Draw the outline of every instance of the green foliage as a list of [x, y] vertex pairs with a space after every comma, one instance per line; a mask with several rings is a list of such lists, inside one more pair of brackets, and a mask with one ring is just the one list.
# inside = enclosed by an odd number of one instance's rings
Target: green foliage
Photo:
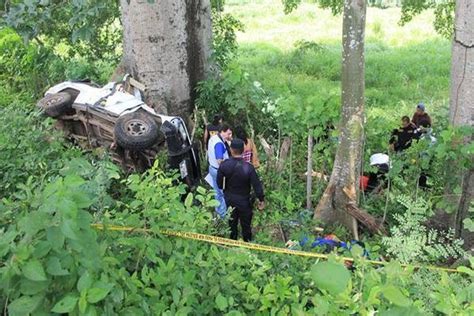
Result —
[[0, 171], [1, 177], [0, 196], [8, 196], [14, 192], [25, 183], [31, 184], [37, 182], [41, 182], [47, 179], [49, 170], [60, 170], [66, 161], [81, 154], [78, 150], [71, 148], [68, 151], [62, 140], [62, 135], [56, 132], [51, 129], [52, 121], [41, 118], [37, 112], [29, 112], [20, 107], [8, 107], [6, 108], [0, 108], [1, 121], [0, 128], [0, 149], [2, 153], [0, 160]]
[[[6, 211], [2, 213], [1, 223], [7, 223], [8, 216], [16, 222], [12, 225], [3, 225], [0, 252], [4, 265], [1, 269], [2, 281], [1, 291], [3, 297], [8, 297], [13, 307], [13, 311], [20, 312], [14, 303], [26, 299], [35, 300], [36, 304], [31, 304], [29, 312], [43, 313], [51, 311], [61, 313], [74, 311], [79, 295], [75, 288], [76, 280], [85, 272], [96, 274], [106, 267], [102, 260], [103, 250], [96, 240], [96, 233], [90, 226], [93, 217], [86, 211], [98, 197], [88, 189], [89, 184], [82, 178], [74, 174], [66, 174], [65, 176], [56, 178], [44, 186], [34, 187], [37, 183], [24, 187], [25, 195], [16, 195], [17, 199], [4, 200], [2, 204]], [[99, 288], [110, 288], [111, 284], [97, 278], [94, 287]], [[64, 297], [64, 293], [69, 293]]]
[[[165, 314], [289, 315], [427, 315], [432, 314], [469, 315], [473, 313], [473, 267], [461, 266], [459, 275], [402, 267], [395, 261], [383, 267], [371, 266], [354, 250], [354, 270], [350, 273], [338, 259], [314, 262], [305, 258], [221, 247], [162, 235], [161, 228], [215, 234], [219, 232], [211, 219], [214, 202], [212, 194], [202, 187], [189, 194], [183, 185], [175, 185], [177, 176], [163, 173], [159, 162], [145, 174], [124, 177], [107, 158], [88, 155], [64, 142], [61, 134], [52, 129], [53, 122], [32, 111], [34, 100], [48, 84], [68, 78], [91, 76], [96, 80], [105, 81], [114, 62], [90, 62], [91, 56], [59, 57], [53, 53], [82, 45], [82, 41], [50, 47], [65, 31], [59, 27], [58, 34], [38, 36], [45, 45], [31, 42], [26, 46], [12, 30], [0, 30], [0, 152], [1, 195], [0, 210], [0, 307], [10, 315], [65, 313], [80, 315], [114, 314], [131, 315]], [[239, 59], [225, 59], [222, 73], [201, 85], [200, 107], [210, 114], [224, 110], [230, 121], [254, 125], [255, 133], [262, 134], [276, 144], [286, 135], [292, 135], [294, 145], [285, 169], [277, 174], [271, 170], [259, 170], [266, 185], [268, 210], [255, 215], [255, 225], [263, 228], [257, 234], [257, 241], [275, 244], [268, 227], [297, 214], [304, 199], [304, 183], [299, 176], [305, 171], [306, 129], [314, 128], [314, 138], [326, 136], [325, 127], [337, 120], [339, 109], [340, 45], [307, 40], [296, 43], [292, 51], [283, 51], [272, 46], [248, 45], [240, 50]], [[388, 245], [393, 257], [401, 256], [407, 261], [433, 260], [453, 253], [457, 249], [441, 246], [440, 238], [453, 238], [424, 230], [420, 224], [428, 214], [428, 203], [406, 199], [407, 213], [394, 203], [394, 196], [404, 192], [429, 198], [431, 193], [413, 190], [421, 169], [432, 173], [433, 192], [442, 192], [440, 171], [446, 160], [455, 160], [467, 168], [472, 146], [461, 146], [460, 140], [470, 132], [447, 129], [443, 119], [449, 71], [449, 45], [445, 40], [394, 48], [380, 41], [367, 44], [367, 154], [384, 149], [392, 126], [397, 126], [401, 112], [409, 114], [420, 99], [429, 100], [429, 110], [437, 125], [438, 145], [430, 147], [421, 141], [404, 155], [393, 159], [389, 220], [401, 221]], [[322, 140], [316, 147], [315, 166], [329, 170], [335, 145]], [[119, 232], [107, 229], [107, 223], [150, 229], [151, 232]], [[382, 250], [371, 239], [365, 242], [374, 260]], [[45, 9], [42, 2], [31, 2], [32, 8], [61, 11], [56, 4]], [[322, 180], [315, 184], [315, 202], [326, 185]], [[95, 1], [64, 4], [64, 11], [76, 5], [94, 6]], [[98, 231], [89, 226], [95, 222], [106, 223], [106, 230]], [[308, 215], [304, 233], [309, 234], [315, 225]], [[224, 28], [223, 38], [235, 42], [235, 34]], [[80, 13], [73, 27], [90, 22]], [[381, 212], [380, 201], [374, 198], [371, 211]], [[419, 259], [403, 251], [405, 247], [421, 254]], [[328, 228], [344, 239], [344, 233], [336, 228]], [[30, 12], [33, 22], [40, 13]], [[236, 49], [224, 41], [221, 47]], [[36, 27], [41, 30], [46, 17]]]
[[437, 32], [447, 38], [450, 38], [453, 34], [454, 26], [454, 22], [455, 0], [412, 0], [408, 1], [402, 1], [402, 14], [400, 22], [403, 25], [411, 21], [415, 16], [428, 9], [434, 9], [435, 17], [434, 26]]
[[[356, 270], [351, 275], [339, 261], [313, 262], [304, 258], [251, 252], [240, 249], [221, 248], [200, 242], [166, 237], [158, 233], [160, 229], [168, 229], [213, 233], [211, 222], [212, 194], [201, 188], [195, 193], [187, 194], [184, 203], [179, 202], [185, 193], [183, 185], [173, 185], [174, 179], [167, 176], [155, 166], [143, 175], [132, 175], [117, 184], [117, 168], [106, 161], [96, 163], [58, 153], [56, 165], [47, 165], [44, 173], [49, 175], [44, 178], [33, 177], [0, 203], [0, 306], [13, 315], [49, 313], [96, 314], [214, 314], [223, 313], [244, 314], [254, 313], [269, 314], [344, 314], [403, 311], [404, 314], [430, 311], [434, 308], [445, 313], [468, 314], [473, 308], [469, 292], [472, 282], [456, 282], [452, 279], [440, 278], [428, 283], [432, 289], [429, 293], [412, 280], [413, 272], [393, 263], [382, 269], [376, 269], [360, 259], [356, 259]], [[96, 220], [101, 222], [148, 228], [155, 233], [96, 231], [89, 226]], [[50, 150], [44, 146], [33, 152], [25, 151], [25, 157], [42, 156]], [[453, 300], [446, 302], [440, 293], [452, 293]], [[17, 133], [20, 143], [31, 136], [26, 133]], [[49, 129], [36, 131], [40, 138], [50, 134]], [[23, 166], [13, 164], [10, 170], [18, 172]], [[22, 125], [17, 123], [10, 128], [15, 131]], [[193, 199], [201, 202], [200, 206], [194, 206]], [[33, 120], [28, 126], [39, 124]], [[290, 200], [288, 208], [294, 207]], [[424, 281], [427, 276], [419, 275]]]
[[349, 272], [344, 265], [331, 262], [321, 262], [314, 265], [311, 271], [311, 275], [316, 285], [319, 289], [328, 291], [332, 295], [336, 295], [343, 292], [349, 286], [349, 281], [351, 277]]
[[212, 11], [213, 35], [213, 58], [220, 68], [224, 68], [232, 59], [237, 48], [236, 33], [238, 31], [243, 31], [243, 25], [240, 21], [230, 14], [225, 14], [216, 9]]
[[220, 12], [224, 10], [224, 8], [225, 0], [211, 0], [211, 5], [212, 9], [216, 10]]
[[2, 82], [2, 89], [9, 89], [3, 93], [0, 99], [0, 108], [8, 105], [19, 98], [27, 99], [30, 103], [32, 98], [36, 99], [40, 98], [46, 87], [61, 81], [68, 79], [83, 79], [88, 78], [101, 83], [106, 82], [113, 71], [113, 67], [114, 63], [101, 60], [94, 62], [88, 61], [80, 56], [72, 58], [62, 57], [57, 56], [52, 49], [32, 42], [25, 44], [19, 35], [10, 28], [0, 29], [0, 82]]
[[301, 2], [301, 0], [282, 0], [282, 2], [284, 6], [284, 11], [286, 14], [290, 13], [298, 7], [298, 6]]
[[204, 109], [208, 114], [223, 113], [226, 121], [250, 124], [254, 121], [259, 121], [258, 133], [273, 126], [271, 118], [265, 114], [264, 109], [271, 106], [275, 103], [263, 88], [259, 82], [251, 80], [249, 74], [242, 69], [239, 65], [234, 62], [228, 65], [226, 69], [221, 73], [215, 74], [215, 77], [207, 80], [200, 83], [197, 89], [199, 93], [197, 104], [200, 109]]
[[[342, 12], [343, 6], [343, 0], [314, 0], [314, 2], [317, 2], [321, 8], [326, 8], [331, 10], [334, 15], [340, 14]], [[288, 14], [297, 8], [301, 2], [301, 0], [282, 0], [284, 7], [284, 11], [287, 15]]]
[[118, 56], [116, 48], [121, 38], [121, 29], [118, 25], [119, 11], [119, 2], [114, 0], [102, 1], [59, 1], [48, 0], [44, 1], [15, 1], [7, 3], [3, 22], [17, 31], [27, 41], [34, 39], [39, 43], [55, 49], [61, 44], [66, 44], [61, 47], [66, 48], [68, 55], [73, 56], [78, 53], [91, 60], [100, 60], [104, 59], [117, 60]]
[[429, 206], [422, 198], [415, 202], [401, 194], [397, 199], [406, 209], [405, 213], [393, 215], [397, 223], [390, 228], [391, 236], [382, 238], [382, 244], [387, 247], [387, 252], [402, 263], [421, 262], [438, 262], [444, 259], [461, 257], [466, 254], [462, 248], [463, 241], [459, 239], [454, 239], [454, 231], [440, 232], [434, 229], [428, 229], [424, 224], [430, 215], [429, 210]]
[[48, 72], [48, 62], [52, 61], [53, 57], [50, 51], [43, 47], [31, 44], [27, 46], [19, 36], [9, 28], [0, 30], [0, 81], [4, 83], [7, 87], [20, 91], [27, 90], [34, 94], [39, 93], [47, 82], [52, 79], [54, 80]]
[[[408, 0], [404, 1], [386, 0], [368, 0], [368, 5], [381, 8], [386, 8], [390, 6], [401, 6], [401, 10], [402, 14], [399, 23], [404, 25], [411, 21], [422, 12], [429, 9], [434, 9], [435, 18], [434, 23], [435, 30], [444, 37], [449, 38], [452, 36], [454, 27], [454, 20], [455, 0]], [[342, 14], [344, 0], [313, 0], [322, 8], [331, 10], [334, 15]], [[302, 0], [282, 0], [284, 8], [284, 12], [288, 14], [295, 10], [301, 3]]]

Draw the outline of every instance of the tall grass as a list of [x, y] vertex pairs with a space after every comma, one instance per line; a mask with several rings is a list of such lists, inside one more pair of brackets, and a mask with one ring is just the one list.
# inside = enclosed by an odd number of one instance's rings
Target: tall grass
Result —
[[[298, 9], [289, 15], [283, 14], [283, 8], [280, 0], [240, 1], [227, 1], [227, 10], [238, 17], [245, 24], [245, 32], [237, 34], [240, 45], [238, 60], [254, 79], [259, 81], [277, 97], [289, 98], [296, 95], [301, 100], [310, 100], [319, 95], [332, 95], [339, 99], [340, 89], [342, 16], [333, 16], [330, 11], [319, 9], [315, 3], [303, 2]], [[433, 27], [433, 14], [428, 10], [404, 27], [398, 25], [400, 10], [396, 8], [385, 9], [369, 8], [367, 14], [366, 39], [366, 95], [367, 135], [369, 146], [374, 150], [385, 150], [389, 132], [398, 125], [402, 114], [411, 116], [417, 103], [421, 101], [426, 103], [428, 112], [437, 119], [445, 116], [449, 97], [450, 42], [436, 34]], [[310, 49], [301, 49], [300, 41], [314, 42]]]

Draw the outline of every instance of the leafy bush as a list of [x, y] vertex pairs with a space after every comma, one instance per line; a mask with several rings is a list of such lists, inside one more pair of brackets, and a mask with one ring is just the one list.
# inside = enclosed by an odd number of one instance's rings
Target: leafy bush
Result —
[[[106, 60], [90, 61], [80, 56], [72, 57], [59, 57], [54, 50], [32, 42], [25, 44], [21, 37], [10, 28], [0, 29], [0, 82], [2, 82], [2, 89], [5, 89], [4, 95], [10, 99], [17, 96], [26, 97], [29, 102], [33, 99], [39, 98], [47, 87], [67, 79], [71, 80], [88, 78], [100, 83], [107, 82], [113, 70], [115, 62]], [[1, 98], [0, 105], [8, 105], [8, 99]]]
[[220, 68], [224, 68], [232, 59], [237, 49], [236, 32], [239, 31], [243, 31], [243, 24], [233, 16], [229, 14], [225, 14], [216, 9], [212, 11], [213, 37], [213, 58], [219, 67]]
[[382, 237], [382, 244], [387, 247], [387, 252], [402, 263], [421, 262], [437, 262], [451, 258], [456, 259], [465, 255], [465, 251], [462, 249], [463, 241], [459, 239], [454, 239], [454, 231], [440, 232], [434, 229], [428, 229], [424, 224], [427, 220], [430, 214], [428, 205], [422, 198], [415, 202], [404, 196], [399, 196], [398, 200], [406, 209], [405, 213], [393, 215], [397, 223], [390, 227], [391, 237]]
[[34, 40], [50, 50], [54, 50], [61, 47], [69, 57], [83, 56], [90, 61], [106, 60], [116, 62], [120, 57], [116, 47], [120, 47], [121, 31], [118, 20], [120, 13], [118, 1], [70, 1], [66, 2], [44, 1], [16, 1], [5, 5], [5, 11], [1, 22], [16, 30], [26, 41]]
[[[39, 124], [33, 113], [28, 124], [13, 124], [9, 126], [19, 144], [25, 143], [34, 150], [23, 147], [23, 160], [36, 159], [44, 177], [32, 172], [30, 177], [21, 174], [12, 178], [19, 186], [6, 188], [11, 194], [5, 196], [0, 204], [0, 306], [11, 315], [22, 315], [30, 313], [115, 314], [211, 314], [224, 313], [238, 315], [258, 312], [262, 314], [344, 314], [380, 312], [429, 312], [434, 309], [446, 313], [467, 314], [473, 310], [469, 288], [473, 282], [454, 282], [455, 276], [443, 277], [430, 284], [432, 296], [426, 297], [426, 290], [413, 282], [426, 277], [412, 278], [413, 272], [393, 263], [381, 269], [376, 269], [358, 258], [352, 275], [336, 259], [315, 263], [303, 258], [223, 248], [196, 241], [190, 241], [163, 236], [158, 231], [165, 229], [214, 233], [211, 218], [212, 195], [200, 188], [196, 194], [188, 194], [181, 204], [185, 187], [173, 185], [174, 179], [167, 176], [156, 166], [143, 175], [132, 175], [120, 183], [118, 169], [107, 161], [96, 162], [65, 154], [75, 152], [66, 149], [60, 140], [53, 141], [54, 146], [37, 146], [27, 143], [32, 136], [21, 128]], [[151, 229], [148, 233], [132, 232], [96, 231], [89, 225], [95, 221]], [[38, 143], [51, 133], [48, 120], [46, 125], [35, 131]], [[22, 171], [24, 162], [13, 161], [9, 169], [13, 175]], [[13, 108], [7, 108], [9, 118], [26, 119]], [[443, 293], [451, 293], [453, 299], [445, 302]], [[291, 201], [286, 201], [287, 208], [295, 208]], [[52, 148], [57, 150], [54, 158], [50, 157]], [[194, 206], [193, 199], [199, 200], [201, 206]], [[463, 267], [466, 273], [474, 274], [469, 268]], [[354, 252], [356, 259], [362, 253]]]

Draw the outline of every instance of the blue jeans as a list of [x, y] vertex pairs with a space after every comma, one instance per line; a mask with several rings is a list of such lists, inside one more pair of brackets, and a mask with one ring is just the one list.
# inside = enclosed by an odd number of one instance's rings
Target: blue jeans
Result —
[[219, 204], [216, 208], [216, 211], [218, 215], [222, 218], [224, 218], [226, 214], [227, 210], [226, 202], [225, 201], [224, 197], [223, 190], [219, 189], [217, 183], [217, 169], [216, 169], [211, 166], [209, 166], [209, 173], [211, 176], [213, 180], [213, 184], [212, 186], [215, 191], [216, 195], [215, 196], [216, 199]]

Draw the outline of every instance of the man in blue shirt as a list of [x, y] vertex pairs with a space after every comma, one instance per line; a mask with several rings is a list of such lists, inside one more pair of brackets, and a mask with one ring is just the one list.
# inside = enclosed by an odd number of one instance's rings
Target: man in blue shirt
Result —
[[214, 189], [216, 193], [216, 199], [220, 204], [216, 207], [216, 211], [221, 218], [224, 218], [226, 214], [227, 208], [224, 198], [223, 191], [218, 187], [217, 182], [217, 171], [221, 163], [225, 160], [229, 158], [229, 153], [227, 147], [226, 141], [230, 141], [232, 137], [232, 131], [227, 124], [222, 124], [219, 130], [219, 134], [213, 136], [209, 139], [208, 150], [209, 171], [209, 175], [211, 178], [209, 182]]

